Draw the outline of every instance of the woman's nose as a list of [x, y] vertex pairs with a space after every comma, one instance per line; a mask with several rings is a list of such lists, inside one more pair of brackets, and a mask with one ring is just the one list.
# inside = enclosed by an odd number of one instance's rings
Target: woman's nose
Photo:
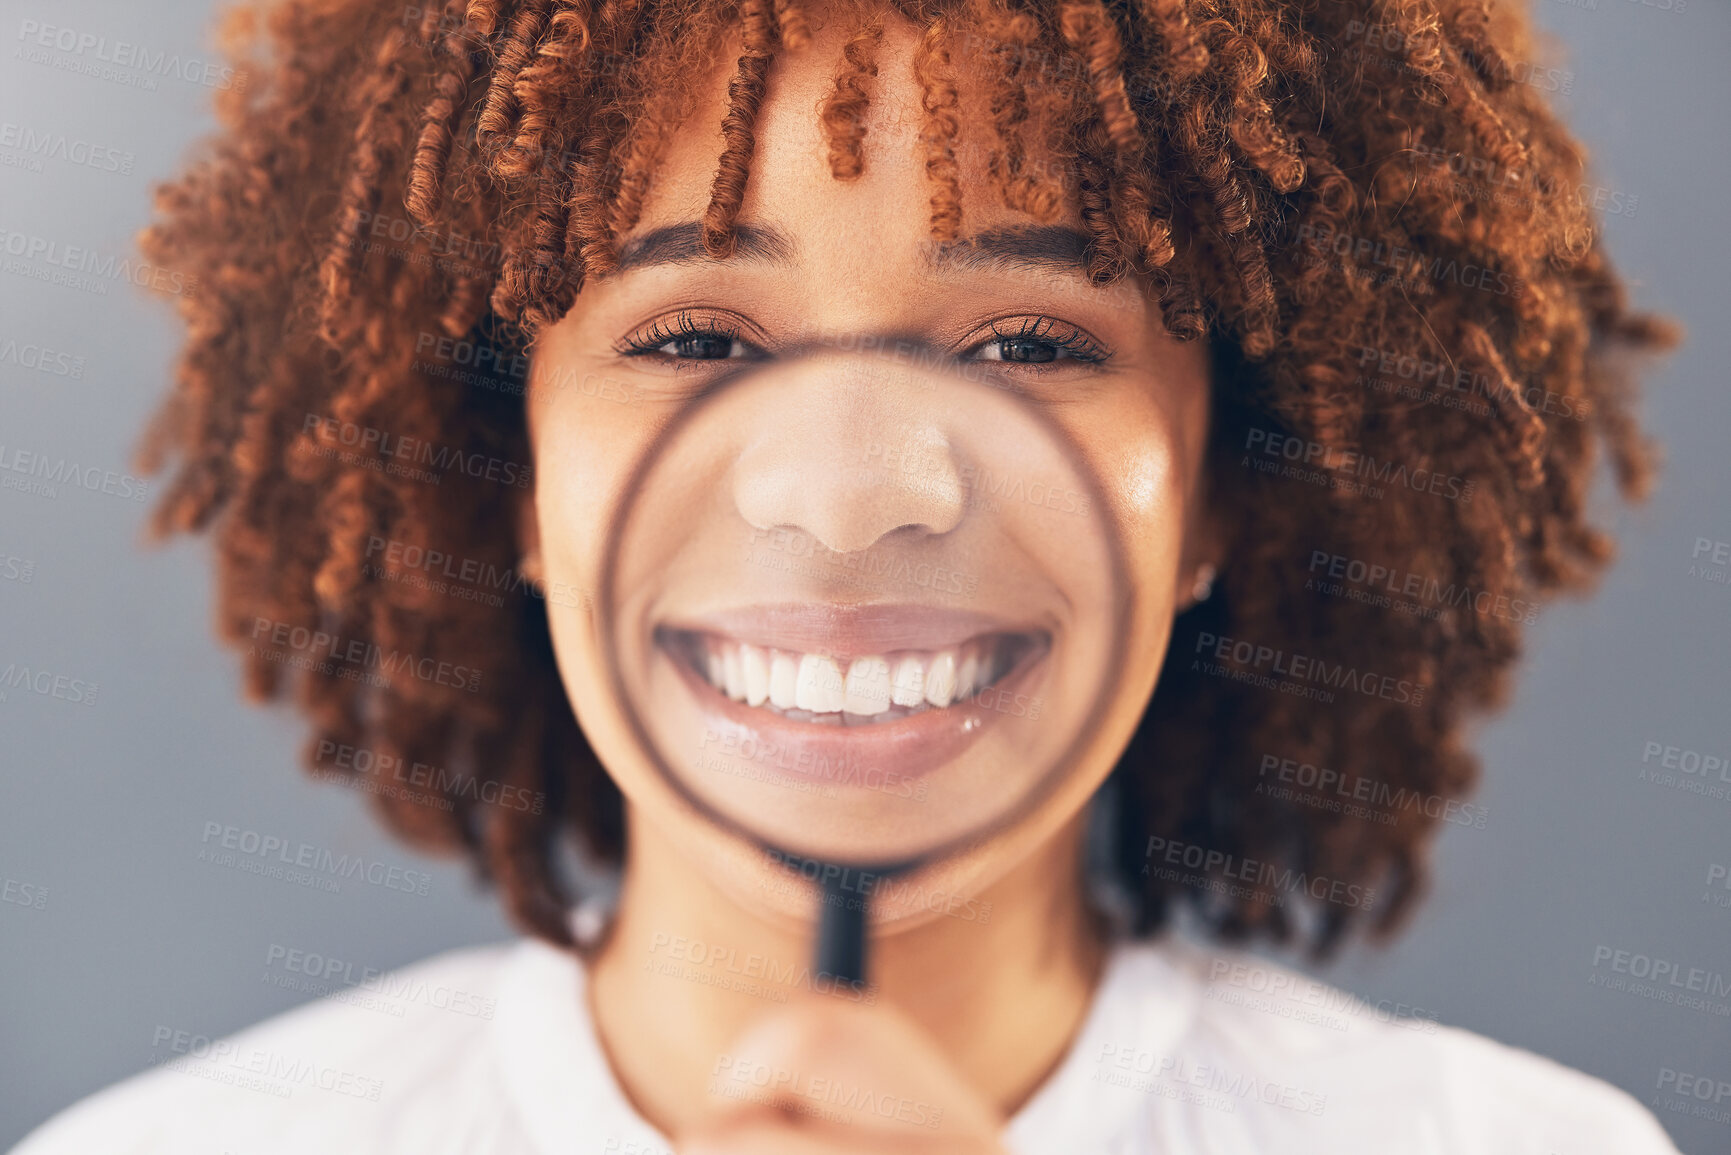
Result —
[[774, 390], [774, 404], [760, 411], [761, 427], [748, 437], [733, 472], [734, 499], [740, 515], [756, 529], [786, 527], [804, 531], [835, 552], [856, 553], [899, 531], [940, 535], [955, 528], [964, 513], [966, 495], [951, 439], [937, 421], [929, 392], [940, 382], [921, 380], [919, 374], [877, 374], [851, 366], [807, 366], [801, 381]]

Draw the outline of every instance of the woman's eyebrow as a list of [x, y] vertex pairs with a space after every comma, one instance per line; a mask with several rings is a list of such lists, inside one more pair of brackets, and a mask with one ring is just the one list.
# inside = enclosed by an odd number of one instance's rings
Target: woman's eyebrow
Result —
[[1032, 226], [1006, 226], [988, 229], [964, 238], [935, 245], [928, 255], [933, 268], [948, 271], [1014, 271], [1023, 270], [1067, 274], [1087, 271], [1086, 251], [1089, 238], [1079, 230], [1062, 225], [1036, 225]]
[[[626, 243], [620, 251], [614, 272], [620, 273], [651, 266], [677, 264], [715, 259], [710, 256], [702, 243], [702, 224], [695, 220], [654, 229]], [[788, 235], [773, 225], [760, 226], [740, 223], [734, 226], [735, 248], [731, 259], [759, 260], [781, 263], [789, 262], [796, 247]]]
[[[1058, 274], [1086, 273], [1087, 235], [1076, 229], [1062, 225], [999, 226], [956, 240], [934, 244], [926, 253], [932, 269], [949, 272], [1030, 270]], [[654, 229], [624, 244], [613, 271], [618, 275], [639, 268], [712, 260], [702, 243], [702, 223], [687, 221]], [[735, 224], [735, 250], [730, 260], [751, 260], [785, 264], [791, 261], [798, 245], [777, 225]]]

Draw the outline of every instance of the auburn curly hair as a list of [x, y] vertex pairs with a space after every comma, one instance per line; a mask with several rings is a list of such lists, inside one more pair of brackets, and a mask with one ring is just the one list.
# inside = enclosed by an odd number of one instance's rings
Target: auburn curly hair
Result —
[[[1208, 481], [1228, 542], [1214, 594], [1180, 618], [1156, 693], [1111, 780], [1111, 872], [1133, 894], [1134, 929], [1146, 933], [1187, 902], [1216, 934], [1332, 947], [1353, 924], [1391, 932], [1422, 889], [1429, 840], [1477, 775], [1462, 724], [1503, 702], [1532, 606], [1594, 577], [1612, 551], [1584, 509], [1602, 445], [1624, 498], [1643, 496], [1655, 457], [1633, 419], [1631, 353], [1672, 344], [1669, 325], [1630, 310], [1581, 191], [1586, 159], [1544, 100], [1558, 73], [1540, 66], [1524, 12], [1481, 0], [853, 0], [834, 10], [852, 22], [821, 117], [835, 179], [855, 178], [886, 18], [913, 22], [933, 238], [956, 238], [965, 215], [957, 157], [979, 148], [997, 196], [1043, 222], [1079, 205], [1093, 278], [1142, 277], [1175, 338], [1211, 342], [1213, 406]], [[278, 0], [232, 13], [224, 39], [250, 82], [220, 96], [221, 131], [184, 175], [160, 189], [145, 252], [201, 278], [175, 388], [144, 443], [147, 470], [175, 461], [153, 532], [211, 531], [218, 549], [220, 633], [245, 651], [247, 691], [259, 701], [291, 694], [313, 724], [305, 762], [367, 788], [388, 827], [415, 846], [467, 853], [526, 931], [569, 946], [570, 881], [554, 863], [564, 833], [596, 860], [618, 861], [624, 837], [622, 798], [580, 733], [554, 664], [543, 588], [517, 571], [513, 485], [449, 466], [481, 457], [530, 477], [521, 369], [539, 330], [567, 313], [634, 226], [665, 144], [694, 108], [696, 79], [732, 68], [703, 242], [715, 256], [729, 252], [754, 148], [754, 123], [778, 59], [811, 40], [802, 0]], [[1299, 902], [1160, 869], [1151, 848], [1177, 846], [1220, 880], [1242, 861], [1375, 890], [1376, 902]], [[1270, 785], [1291, 764], [1316, 769], [1383, 801], [1376, 810]], [[991, 112], [983, 123], [959, 115], [963, 54]], [[404, 443], [438, 449], [434, 470], [400, 468]], [[1284, 694], [1271, 674], [1302, 664], [1316, 684]], [[414, 766], [415, 791], [383, 788], [387, 766]], [[460, 559], [465, 576], [445, 584], [429, 558]]]

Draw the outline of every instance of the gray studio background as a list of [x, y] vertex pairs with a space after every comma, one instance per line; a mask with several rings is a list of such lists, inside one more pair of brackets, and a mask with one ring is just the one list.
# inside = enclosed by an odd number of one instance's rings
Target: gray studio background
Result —
[[[1731, 907], [1731, 890], [1708, 887], [1711, 867], [1731, 863], [1731, 803], [1639, 779], [1647, 742], [1731, 757], [1731, 586], [1689, 574], [1697, 541], [1731, 542], [1731, 273], [1727, 112], [1731, 107], [1731, 6], [1720, 0], [1535, 0], [1541, 22], [1558, 36], [1572, 81], [1560, 103], [1595, 153], [1598, 183], [1638, 202], [1607, 221], [1610, 248], [1645, 304], [1683, 319], [1691, 340], [1651, 383], [1645, 414], [1670, 458], [1655, 501], [1614, 518], [1624, 554], [1596, 600], [1548, 607], [1534, 637], [1512, 716], [1484, 729], [1486, 829], [1448, 828], [1432, 898], [1392, 950], [1352, 952], [1323, 975], [1368, 997], [1393, 999], [1611, 1080], [1649, 1104], [1689, 1155], [1731, 1150], [1731, 1125], [1672, 1111], [1656, 1092], [1662, 1068], [1731, 1081], [1731, 1019], [1590, 985], [1596, 952], [1608, 947], [1731, 976]], [[55, 498], [0, 488], [0, 660], [99, 685], [93, 705], [12, 688], [0, 708], [0, 1149], [72, 1101], [146, 1066], [159, 1024], [218, 1037], [308, 998], [260, 980], [272, 943], [383, 968], [510, 933], [456, 866], [421, 862], [376, 834], [357, 793], [304, 780], [294, 765], [302, 728], [292, 716], [239, 703], [234, 660], [214, 645], [207, 557], [202, 542], [149, 551], [139, 545], [146, 503], [63, 485]], [[212, 61], [209, 0], [143, 4], [109, 0], [0, 2], [0, 124], [61, 133], [133, 157], [130, 174], [46, 159], [38, 171], [0, 136], [0, 229], [123, 255], [147, 216], [150, 185], [175, 170], [212, 121], [204, 83], [165, 76], [149, 91], [21, 53], [27, 19]], [[126, 472], [139, 428], [165, 388], [179, 327], [163, 300], [115, 283], [105, 295], [47, 283], [0, 268], [0, 456], [23, 450]], [[208, 821], [432, 872], [426, 896], [350, 882], [335, 895], [196, 861]], [[65, 353], [45, 373], [4, 356], [7, 340]]]

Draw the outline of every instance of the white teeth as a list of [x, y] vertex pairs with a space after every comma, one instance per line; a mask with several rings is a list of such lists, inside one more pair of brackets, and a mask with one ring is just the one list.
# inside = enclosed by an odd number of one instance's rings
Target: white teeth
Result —
[[770, 670], [768, 657], [764, 650], [747, 644], [740, 647], [742, 673], [747, 703], [752, 706], [760, 706], [768, 699], [770, 691]]
[[831, 658], [806, 653], [800, 658], [796, 688], [796, 708], [817, 713], [839, 712], [845, 707], [845, 684], [837, 663]]
[[861, 715], [877, 715], [890, 709], [889, 663], [886, 658], [874, 655], [855, 659], [849, 669], [845, 684], [844, 707], [846, 712]]
[[777, 708], [785, 710], [795, 708], [797, 699], [797, 685], [798, 663], [794, 656], [780, 651], [774, 651], [770, 666], [769, 689], [770, 702]]
[[891, 678], [891, 700], [896, 706], [911, 707], [920, 705], [924, 700], [924, 666], [920, 658], [910, 655], [902, 658], [896, 663]]
[[941, 709], [968, 699], [1003, 676], [1011, 662], [1008, 654], [990, 645], [973, 643], [928, 654], [914, 652], [856, 657], [843, 666], [834, 658], [817, 654], [798, 654], [761, 646], [710, 639], [700, 661], [711, 684], [728, 697], [754, 707], [773, 706], [776, 710], [875, 718], [889, 713], [896, 719], [928, 707]]
[[925, 678], [925, 699], [932, 705], [940, 708], [947, 707], [954, 698], [956, 687], [956, 658], [954, 650], [944, 650], [932, 659]]
[[737, 701], [743, 701], [746, 695], [742, 663], [738, 649], [730, 646], [723, 653], [724, 671], [724, 690], [729, 697]]
[[957, 670], [955, 696], [956, 700], [965, 700], [973, 693], [979, 681], [980, 661], [974, 653], [969, 652], [960, 662]]

